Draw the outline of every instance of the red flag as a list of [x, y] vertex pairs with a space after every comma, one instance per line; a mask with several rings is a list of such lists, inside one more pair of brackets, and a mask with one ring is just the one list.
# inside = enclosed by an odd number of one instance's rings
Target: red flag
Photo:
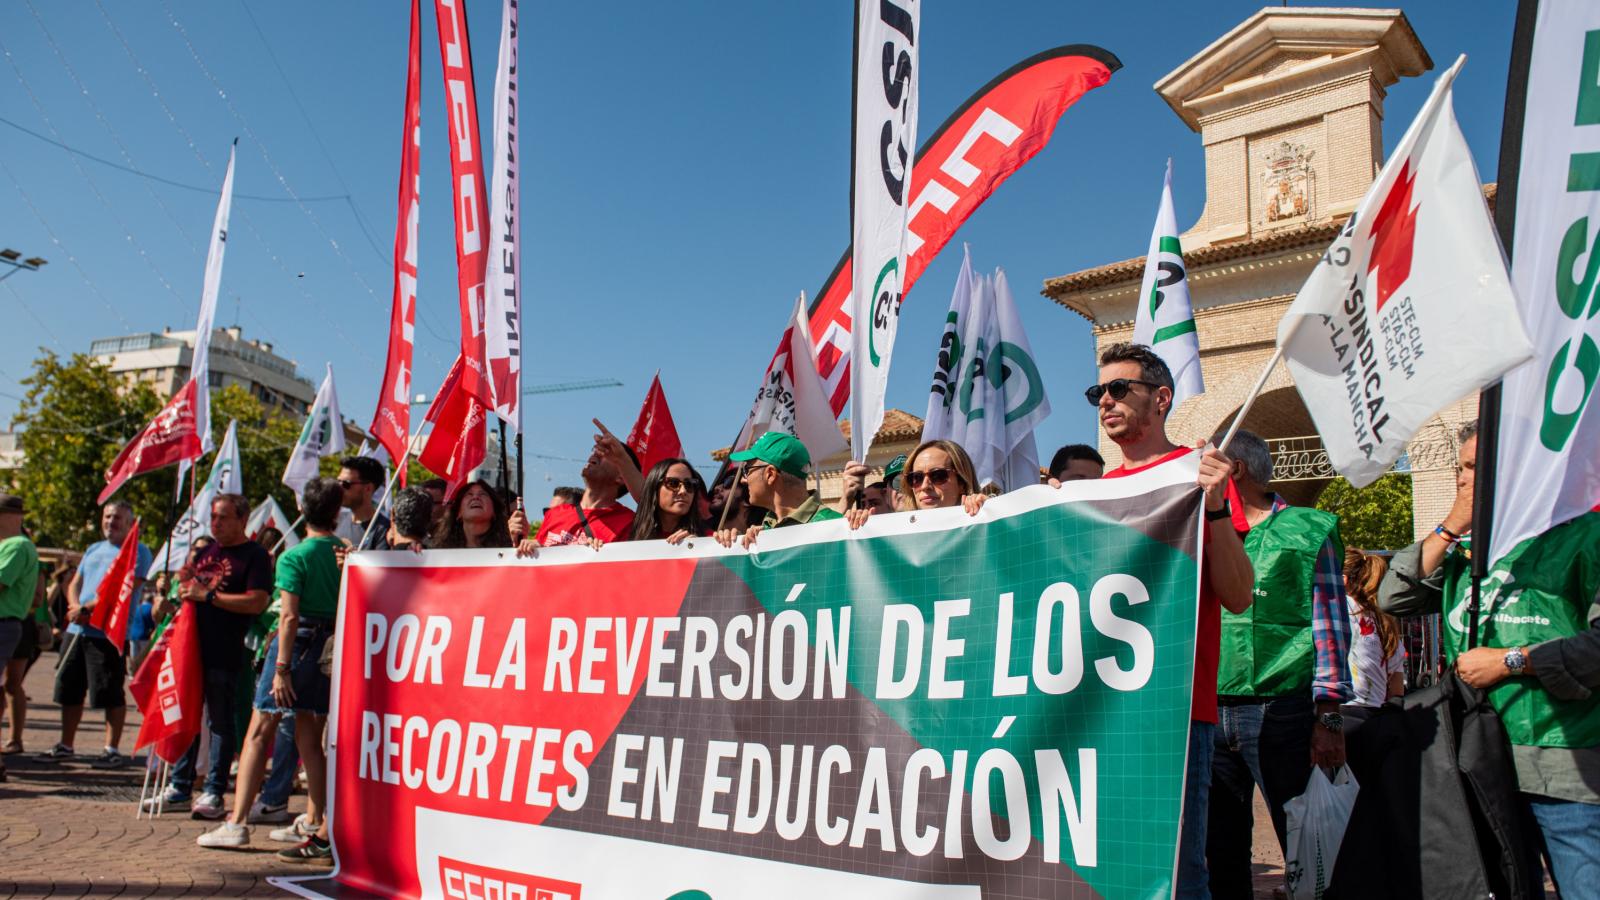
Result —
[[[1122, 63], [1111, 53], [1090, 45], [1069, 45], [1042, 52], [1013, 66], [979, 90], [951, 115], [917, 152], [910, 180], [912, 200], [908, 211], [906, 271], [901, 295], [908, 294], [916, 280], [969, 216], [1009, 177], [1047, 144], [1062, 114], [1087, 92], [1105, 84]], [[810, 326], [817, 353], [818, 369], [831, 390], [832, 408], [837, 415], [849, 400], [848, 360], [851, 324], [847, 304], [852, 284], [851, 251], [848, 247], [810, 309]]]
[[464, 365], [460, 380], [463, 390], [487, 405], [493, 402], [492, 386], [485, 366], [485, 277], [490, 237], [488, 222], [488, 199], [485, 182], [465, 0], [437, 0], [436, 18], [445, 88], [456, 233], [458, 279], [461, 325], [461, 349]]
[[135, 592], [135, 583], [138, 578], [139, 523], [136, 519], [111, 567], [102, 578], [97, 589], [97, 601], [91, 611], [89, 625], [100, 630], [117, 646], [119, 654], [126, 655], [126, 635]]
[[664, 459], [684, 457], [683, 448], [661, 385], [658, 371], [653, 380], [638, 416], [625, 442], [637, 454], [642, 474], [647, 474], [656, 463]]
[[195, 404], [197, 389], [194, 381], [190, 380], [168, 402], [134, 439], [121, 450], [105, 474], [107, 485], [98, 498], [98, 503], [104, 504], [123, 484], [134, 476], [185, 460], [193, 460], [203, 454], [201, 439], [197, 430]]
[[452, 496], [466, 481], [469, 473], [479, 466], [486, 457], [485, 406], [465, 391], [462, 382], [465, 367], [462, 358], [458, 356], [428, 410], [424, 420], [433, 423], [433, 428], [424, 447], [417, 457], [422, 464], [448, 481], [447, 497]]
[[[370, 430], [392, 460], [400, 460], [405, 456], [409, 438], [415, 307], [417, 290], [417, 232], [419, 216], [420, 96], [420, 17], [418, 0], [412, 0], [410, 36], [398, 210], [394, 252], [394, 284], [386, 370], [380, 388], [378, 405]], [[406, 482], [406, 471], [403, 467], [398, 475], [401, 486]]]
[[202, 721], [203, 683], [200, 664], [196, 622], [190, 604], [184, 604], [172, 622], [152, 649], [129, 685], [143, 719], [135, 744], [135, 752], [153, 743], [155, 756], [173, 764], [186, 753], [199, 731]]

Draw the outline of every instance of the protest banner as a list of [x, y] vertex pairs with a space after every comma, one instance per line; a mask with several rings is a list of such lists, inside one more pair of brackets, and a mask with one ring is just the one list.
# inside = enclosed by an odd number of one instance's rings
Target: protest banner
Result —
[[659, 897], [807, 897], [919, 897], [1164, 896], [1172, 889], [1190, 712], [1201, 506], [1193, 457], [1123, 479], [1031, 488], [993, 499], [973, 518], [958, 508], [876, 516], [856, 533], [840, 521], [763, 532], [751, 553], [703, 539], [550, 549], [521, 560], [509, 549], [352, 554], [341, 601], [330, 729], [335, 873], [289, 883], [304, 896], [566, 896], [576, 900]]

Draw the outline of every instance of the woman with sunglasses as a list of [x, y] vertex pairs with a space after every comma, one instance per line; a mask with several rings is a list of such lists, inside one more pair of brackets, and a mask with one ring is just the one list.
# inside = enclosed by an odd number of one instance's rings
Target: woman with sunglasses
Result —
[[699, 507], [706, 494], [704, 483], [686, 459], [670, 458], [656, 463], [645, 477], [640, 505], [634, 519], [631, 540], [665, 540], [670, 544], [677, 544], [692, 536], [704, 536], [707, 532], [699, 517]]
[[431, 546], [438, 549], [495, 548], [508, 548], [514, 545], [508, 528], [507, 517], [500, 495], [482, 481], [474, 480], [461, 489], [450, 501], [445, 517], [435, 529]]
[[[977, 490], [975, 468], [968, 454], [960, 445], [952, 441], [940, 439], [922, 442], [907, 458], [905, 471], [900, 480], [903, 509], [916, 510], [944, 508], [960, 506], [970, 515], [976, 515], [988, 498]], [[851, 509], [846, 516], [852, 530], [860, 528], [872, 514], [871, 508]]]

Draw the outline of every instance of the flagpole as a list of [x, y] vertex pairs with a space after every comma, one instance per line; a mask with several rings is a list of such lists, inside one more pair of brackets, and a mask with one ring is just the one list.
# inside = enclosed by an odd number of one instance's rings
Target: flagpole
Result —
[[294, 531], [304, 520], [304, 514], [302, 513], [288, 526], [288, 530], [281, 534], [279, 539], [269, 551], [269, 555], [275, 554], [287, 539], [288, 534]]
[[[1496, 230], [1509, 271], [1511, 265], [1528, 83], [1537, 18], [1538, 0], [1519, 0], [1509, 68], [1499, 159], [1498, 190], [1494, 209]], [[1502, 381], [1497, 381], [1480, 392], [1473, 502], [1472, 543], [1475, 549], [1470, 558], [1471, 592], [1469, 610], [1471, 625], [1467, 640], [1468, 649], [1475, 648], [1478, 642], [1481, 584], [1492, 562], [1492, 531], [1497, 480], [1498, 442], [1501, 413]]]
[[1273, 355], [1268, 361], [1253, 387], [1245, 399], [1219, 446], [1218, 451], [1225, 454], [1233, 439], [1240, 428], [1244, 419], [1251, 410], [1275, 367], [1284, 355], [1283, 346], [1294, 334], [1304, 317], [1298, 315], [1289, 327], [1289, 331], [1280, 339]]
[[509, 483], [506, 437], [506, 426], [504, 418], [499, 418], [498, 424], [499, 444], [499, 462], [500, 490], [503, 497], [509, 492], [510, 482]]
[[394, 483], [405, 468], [409, 460], [411, 442], [408, 441], [406, 447], [398, 463], [390, 474], [386, 482], [383, 501], [370, 520], [356, 549], [365, 547], [371, 532], [384, 506], [389, 504]]
[[522, 430], [520, 424], [514, 439], [516, 455], [516, 492], [519, 502], [523, 498], [524, 490], [524, 464], [522, 438]]

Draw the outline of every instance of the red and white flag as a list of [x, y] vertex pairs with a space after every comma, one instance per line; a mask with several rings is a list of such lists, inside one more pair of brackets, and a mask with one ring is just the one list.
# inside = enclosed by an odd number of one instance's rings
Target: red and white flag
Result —
[[436, 0], [436, 17], [445, 87], [456, 236], [463, 369], [460, 378], [461, 388], [487, 406], [493, 403], [493, 394], [484, 359], [485, 276], [489, 245], [488, 212], [471, 55], [464, 0]]
[[203, 682], [200, 666], [197, 626], [191, 604], [182, 604], [172, 623], [162, 634], [128, 685], [143, 719], [135, 744], [135, 752], [154, 743], [153, 753], [167, 763], [174, 764], [187, 752], [202, 724]]
[[653, 380], [638, 416], [629, 433], [625, 442], [638, 457], [641, 473], [646, 475], [654, 465], [664, 459], [684, 458], [684, 450], [662, 387], [658, 370]]
[[483, 463], [487, 450], [485, 427], [486, 407], [465, 391], [463, 384], [465, 365], [458, 355], [426, 414], [425, 420], [434, 425], [418, 458], [425, 467], [448, 481], [447, 497], [451, 496], [466, 483], [471, 472]]
[[97, 502], [103, 505], [129, 478], [185, 460], [191, 460], [203, 454], [196, 418], [196, 381], [190, 380], [180, 389], [145, 427], [119, 453], [105, 473], [106, 485]]
[[490, 250], [485, 280], [485, 317], [484, 324], [485, 358], [492, 394], [490, 404], [496, 414], [519, 434], [521, 430], [520, 224], [517, 70], [518, 37], [517, 0], [503, 0], [502, 28], [493, 101], [494, 131], [491, 184], [490, 231]]
[[297, 545], [300, 539], [293, 529], [295, 521], [286, 514], [273, 496], [269, 494], [263, 501], [253, 508], [247, 521], [246, 534], [251, 540], [255, 540], [266, 528], [276, 529], [283, 537], [283, 549], [290, 549]]
[[1317, 265], [1279, 325], [1278, 346], [1322, 438], [1332, 466], [1359, 488], [1387, 472], [1416, 432], [1443, 409], [1487, 385], [1530, 357], [1531, 351], [1482, 191], [1482, 183], [1453, 112], [1451, 85], [1465, 57], [1443, 75], [1354, 214]]
[[[419, 0], [412, 0], [398, 208], [394, 252], [394, 283], [386, 368], [371, 429], [378, 443], [395, 459], [403, 457], [409, 438], [411, 393], [417, 289], [420, 132], [420, 19]], [[402, 485], [406, 482], [403, 469], [399, 476]]]
[[806, 447], [813, 460], [821, 460], [848, 448], [829, 403], [828, 390], [818, 371], [806, 318], [804, 294], [796, 300], [794, 311], [764, 374], [746, 421], [733, 445], [734, 450], [745, 449], [766, 431], [776, 430], [795, 435]]
[[[136, 520], [122, 544], [117, 557], [101, 580], [97, 600], [91, 611], [89, 624], [103, 632], [117, 647], [119, 654], [126, 655], [127, 628], [133, 606], [136, 583], [138, 579], [139, 522]], [[114, 588], [115, 595], [107, 595]]]

